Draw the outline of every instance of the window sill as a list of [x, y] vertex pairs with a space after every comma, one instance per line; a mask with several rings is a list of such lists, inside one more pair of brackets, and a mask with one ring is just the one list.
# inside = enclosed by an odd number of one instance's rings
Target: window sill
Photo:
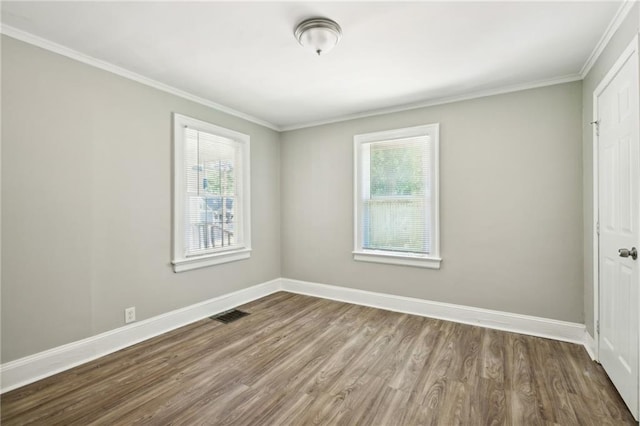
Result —
[[251, 248], [243, 248], [235, 250], [211, 254], [191, 258], [179, 259], [172, 261], [174, 272], [180, 272], [226, 263], [250, 258]]
[[408, 255], [396, 252], [361, 251], [353, 251], [355, 261], [360, 261], [398, 265], [418, 267], [433, 269], [440, 269], [441, 258], [436, 257], [412, 255]]

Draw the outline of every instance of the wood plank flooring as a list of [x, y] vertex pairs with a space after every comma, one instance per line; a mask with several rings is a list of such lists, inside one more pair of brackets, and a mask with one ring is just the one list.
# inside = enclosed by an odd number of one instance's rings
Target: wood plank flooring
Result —
[[128, 425], [132, 424], [291, 425], [332, 424], [359, 425], [617, 425], [636, 424], [600, 366], [592, 362], [582, 346], [565, 343], [281, 292], [240, 307], [252, 314], [228, 325], [206, 319], [8, 393], [1, 397], [1, 421], [3, 425]]

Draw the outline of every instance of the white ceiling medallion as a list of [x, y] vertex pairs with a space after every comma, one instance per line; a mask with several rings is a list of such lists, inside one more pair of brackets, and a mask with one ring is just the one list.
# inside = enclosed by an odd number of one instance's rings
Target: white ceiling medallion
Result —
[[295, 37], [302, 46], [306, 48], [311, 49], [319, 56], [333, 49], [340, 39], [342, 35], [341, 27], [335, 21], [324, 18], [312, 18], [299, 23], [294, 32]]

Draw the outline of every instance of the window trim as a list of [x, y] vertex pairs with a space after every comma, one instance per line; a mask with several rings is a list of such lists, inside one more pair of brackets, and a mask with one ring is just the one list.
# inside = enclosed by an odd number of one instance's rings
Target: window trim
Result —
[[[438, 269], [442, 260], [440, 256], [439, 190], [439, 123], [424, 125], [356, 135], [354, 137], [354, 190], [353, 194], [354, 208], [354, 249], [352, 253], [355, 261], [360, 261]], [[392, 251], [363, 249], [363, 228], [361, 194], [362, 187], [361, 152], [361, 146], [369, 143], [429, 135], [431, 139], [431, 155], [433, 159], [431, 180], [432, 184], [430, 198], [432, 214], [431, 245], [431, 253], [425, 255]]]
[[[173, 268], [176, 273], [249, 258], [251, 251], [250, 158], [250, 136], [233, 130], [228, 129], [203, 121], [173, 112], [173, 142], [174, 146], [173, 167], [173, 221], [172, 262]], [[185, 187], [184, 140], [184, 127], [188, 127], [204, 132], [231, 139], [239, 143], [242, 147], [242, 217], [241, 222], [243, 239], [243, 243], [237, 247], [227, 250], [186, 256], [184, 244]]]

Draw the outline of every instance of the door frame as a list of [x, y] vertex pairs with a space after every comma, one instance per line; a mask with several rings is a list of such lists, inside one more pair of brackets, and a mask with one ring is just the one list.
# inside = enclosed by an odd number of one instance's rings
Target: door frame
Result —
[[[599, 232], [598, 228], [599, 220], [599, 187], [598, 183], [599, 175], [599, 146], [598, 125], [592, 125], [593, 166], [592, 179], [593, 210], [592, 233], [593, 244], [592, 251], [593, 273], [593, 307], [594, 311], [593, 322], [594, 338], [595, 344], [593, 348], [595, 361], [599, 361], [600, 343], [598, 325], [600, 314], [599, 244]], [[639, 47], [639, 38], [637, 33], [632, 40], [622, 53], [597, 86], [593, 93], [593, 123], [597, 123], [599, 119], [598, 110], [598, 96], [601, 95], [629, 58], [632, 58], [640, 63]], [[640, 241], [640, 230], [638, 230], [638, 237]]]

